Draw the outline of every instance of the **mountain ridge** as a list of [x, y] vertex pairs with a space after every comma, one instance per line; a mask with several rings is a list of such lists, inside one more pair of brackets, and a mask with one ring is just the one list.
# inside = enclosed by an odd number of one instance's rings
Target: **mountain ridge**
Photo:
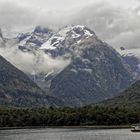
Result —
[[[132, 83], [133, 79], [130, 68], [119, 53], [109, 45], [103, 41], [99, 39], [97, 35], [93, 31], [86, 27], [81, 25], [76, 25], [74, 26], [68, 26], [59, 30], [58, 32], [54, 32], [51, 30], [45, 28], [37, 27], [30, 33], [20, 34], [17, 39], [18, 39], [17, 47], [24, 52], [28, 52], [34, 55], [34, 51], [43, 51], [45, 55], [49, 55], [52, 59], [63, 58], [64, 60], [71, 59], [70, 64], [63, 69], [58, 73], [40, 73], [35, 77], [39, 78], [33, 80], [44, 90], [48, 90], [50, 95], [51, 95], [66, 102], [71, 106], [81, 106], [93, 102], [101, 101], [102, 100], [116, 96], [120, 92], [126, 88]], [[34, 75], [29, 75], [29, 77], [34, 78]], [[35, 65], [39, 67], [39, 63]]]
[[98, 104], [101, 105], [118, 107], [122, 106], [120, 107], [136, 107], [134, 106], [138, 107], [140, 104], [140, 80], [138, 80], [138, 81], [134, 83], [127, 89], [122, 92], [117, 96], [111, 99], [104, 101]]

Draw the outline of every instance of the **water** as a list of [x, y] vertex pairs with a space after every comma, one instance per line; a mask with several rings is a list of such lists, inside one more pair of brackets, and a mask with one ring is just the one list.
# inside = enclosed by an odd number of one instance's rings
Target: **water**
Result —
[[133, 133], [128, 129], [111, 129], [105, 130], [87, 129], [65, 129], [47, 128], [45, 129], [27, 129], [5, 130], [0, 130], [0, 140], [140, 140], [140, 133]]

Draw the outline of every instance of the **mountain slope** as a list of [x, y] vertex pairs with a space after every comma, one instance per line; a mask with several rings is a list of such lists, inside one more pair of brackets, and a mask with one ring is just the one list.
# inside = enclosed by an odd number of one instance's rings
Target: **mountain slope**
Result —
[[133, 47], [133, 50], [132, 48], [128, 49], [129, 48], [124, 48], [122, 47], [121, 49], [117, 49], [117, 50], [122, 56], [124, 60], [130, 67], [132, 71], [132, 76], [133, 74], [134, 79], [139, 80], [140, 78], [140, 48], [136, 47], [138, 48]]
[[50, 96], [46, 96], [44, 92], [34, 83], [22, 72], [13, 66], [7, 61], [2, 57], [0, 55], [0, 105], [5, 105], [18, 106], [22, 107], [27, 106], [46, 105], [48, 106], [53, 105], [61, 105], [62, 102]]
[[105, 101], [102, 103], [100, 103], [106, 105], [111, 106], [125, 106], [129, 107], [130, 106], [134, 106], [138, 107], [140, 104], [140, 81], [138, 81], [135, 83], [130, 87], [126, 90], [124, 91], [116, 97], [109, 100]]
[[97, 36], [94, 35], [87, 38], [84, 38], [79, 44], [71, 46], [74, 50], [73, 58], [71, 64], [68, 66], [53, 79], [52, 80], [50, 90], [53, 96], [62, 99], [71, 106], [79, 106], [101, 101], [115, 96], [121, 91], [125, 89], [131, 84], [132, 80], [131, 73], [130, 75], [129, 69], [119, 54], [112, 48], [107, 44], [106, 43], [101, 41]]

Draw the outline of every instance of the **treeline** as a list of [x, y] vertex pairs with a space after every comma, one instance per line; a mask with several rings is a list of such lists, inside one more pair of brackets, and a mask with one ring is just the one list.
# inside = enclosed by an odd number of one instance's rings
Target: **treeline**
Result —
[[69, 107], [61, 108], [52, 108], [54, 107], [46, 108], [43, 107], [39, 108], [20, 108], [22, 109], [16, 108], [0, 108], [0, 127], [14, 127], [35, 126], [68, 126], [93, 125], [126, 125], [136, 123], [140, 123], [140, 108], [136, 107], [115, 107], [101, 106], [97, 106], [91, 107], [93, 106], [86, 106], [88, 107], [76, 108], [67, 108]]

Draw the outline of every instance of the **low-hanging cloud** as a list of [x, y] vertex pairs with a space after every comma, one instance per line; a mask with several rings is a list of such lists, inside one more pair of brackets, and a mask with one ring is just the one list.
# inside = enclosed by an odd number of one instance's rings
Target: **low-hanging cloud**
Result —
[[1, 55], [5, 58], [11, 63], [17, 67], [19, 69], [28, 74], [35, 74], [44, 73], [48, 73], [53, 71], [54, 72], [58, 72], [62, 70], [70, 63], [70, 59], [65, 59], [62, 57], [60, 57], [56, 59], [53, 58], [42, 51], [34, 51], [34, 53], [26, 52], [24, 52], [15, 47], [0, 47], [0, 55]]

